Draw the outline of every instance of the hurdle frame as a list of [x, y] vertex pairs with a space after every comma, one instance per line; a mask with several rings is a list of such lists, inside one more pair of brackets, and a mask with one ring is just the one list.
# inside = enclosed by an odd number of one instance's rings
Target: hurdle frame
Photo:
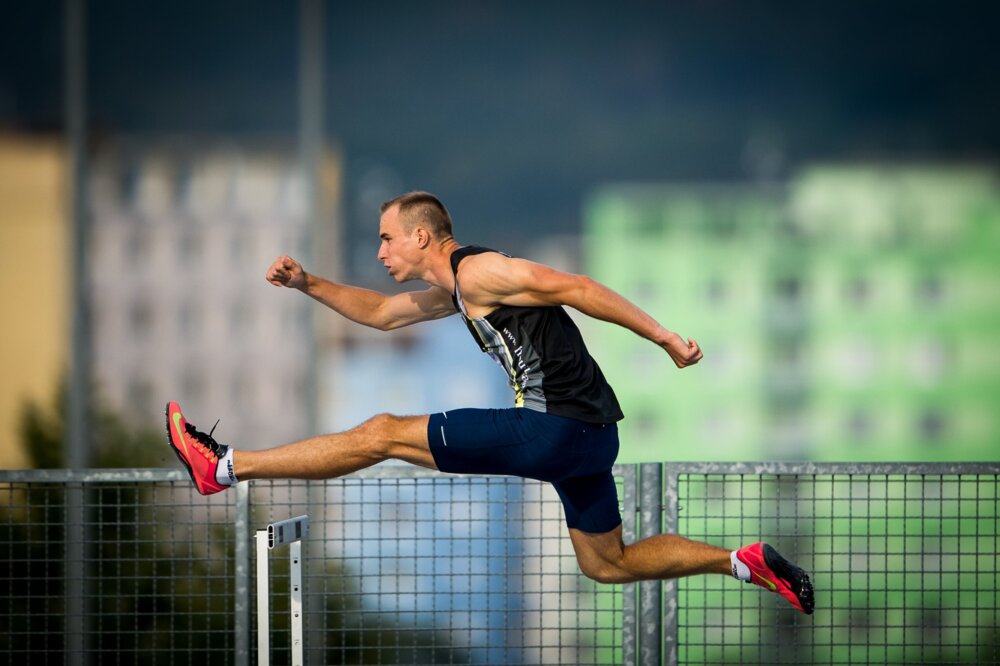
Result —
[[258, 662], [259, 666], [270, 666], [270, 630], [269, 563], [270, 551], [277, 546], [288, 545], [289, 549], [291, 656], [291, 666], [302, 666], [303, 660], [302, 565], [302, 554], [301, 541], [308, 535], [309, 515], [302, 515], [272, 524], [255, 532], [257, 568], [257, 630]]

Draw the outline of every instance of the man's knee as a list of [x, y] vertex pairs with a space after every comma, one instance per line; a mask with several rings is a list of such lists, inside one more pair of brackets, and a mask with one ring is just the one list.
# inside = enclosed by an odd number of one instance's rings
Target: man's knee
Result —
[[582, 573], [587, 577], [599, 583], [608, 584], [631, 582], [632, 578], [623, 566], [622, 552], [613, 548], [600, 551], [594, 550], [578, 551], [577, 556], [578, 563]]
[[614, 563], [602, 560], [592, 561], [591, 560], [585, 561], [580, 560], [579, 563], [582, 573], [588, 578], [602, 584], [611, 584], [631, 582], [632, 578], [624, 569]]
[[625, 567], [624, 556], [625, 546], [621, 538], [621, 525], [609, 532], [602, 534], [591, 534], [570, 528], [570, 534], [581, 571], [587, 577], [597, 582], [607, 584], [630, 582], [635, 579]]
[[385, 413], [379, 413], [371, 417], [361, 425], [365, 428], [375, 437], [380, 438], [386, 438], [390, 435], [392, 430], [399, 418], [393, 414]]
[[425, 432], [425, 427], [419, 424], [417, 417], [403, 417], [387, 413], [381, 413], [373, 416], [360, 426], [372, 455], [381, 459], [394, 458], [409, 460], [413, 457], [412, 452], [417, 449], [426, 449], [426, 443], [421, 448], [419, 440], [426, 437]]
[[372, 455], [383, 459], [390, 457], [395, 439], [395, 431], [398, 425], [399, 417], [388, 413], [381, 413], [373, 416], [358, 426], [358, 429], [364, 437], [367, 448]]

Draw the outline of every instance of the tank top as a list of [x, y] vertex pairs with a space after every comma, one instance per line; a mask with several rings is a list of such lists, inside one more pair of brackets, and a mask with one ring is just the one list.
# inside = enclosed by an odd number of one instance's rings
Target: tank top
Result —
[[475, 246], [465, 246], [453, 252], [450, 259], [455, 279], [454, 304], [480, 348], [505, 370], [514, 393], [515, 406], [572, 418], [591, 423], [612, 423], [621, 420], [623, 416], [618, 400], [596, 362], [588, 352], [578, 328], [561, 306], [523, 307], [502, 305], [482, 318], [468, 317], [458, 284], [457, 273], [460, 262], [466, 257], [496, 250]]

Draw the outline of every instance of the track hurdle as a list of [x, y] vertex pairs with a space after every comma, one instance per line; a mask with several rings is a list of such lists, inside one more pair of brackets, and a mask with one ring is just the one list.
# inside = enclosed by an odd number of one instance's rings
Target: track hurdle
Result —
[[289, 545], [291, 654], [291, 666], [302, 666], [303, 662], [302, 572], [301, 540], [308, 536], [309, 522], [308, 514], [270, 524], [264, 529], [256, 531], [258, 644], [258, 665], [263, 666], [270, 666], [269, 595], [269, 552], [278, 546]]

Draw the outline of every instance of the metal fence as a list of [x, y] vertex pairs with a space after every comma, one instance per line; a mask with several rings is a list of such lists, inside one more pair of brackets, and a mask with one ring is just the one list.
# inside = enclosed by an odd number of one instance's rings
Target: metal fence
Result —
[[[1000, 663], [998, 593], [1000, 464], [846, 465], [780, 464], [741, 465], [686, 463], [618, 467], [627, 540], [666, 530], [731, 548], [763, 538], [812, 572], [818, 611], [806, 618], [770, 594], [720, 575], [620, 586], [601, 586], [579, 575], [556, 495], [547, 484], [499, 477], [448, 476], [408, 467], [381, 467], [327, 482], [251, 482], [207, 499], [197, 495], [181, 471], [152, 470], [0, 472], [0, 662], [193, 664], [256, 662], [252, 534], [269, 522], [308, 512], [312, 530], [304, 545], [305, 661], [310, 664], [434, 664]], [[276, 554], [271, 561], [272, 663], [288, 663], [288, 563]]]

